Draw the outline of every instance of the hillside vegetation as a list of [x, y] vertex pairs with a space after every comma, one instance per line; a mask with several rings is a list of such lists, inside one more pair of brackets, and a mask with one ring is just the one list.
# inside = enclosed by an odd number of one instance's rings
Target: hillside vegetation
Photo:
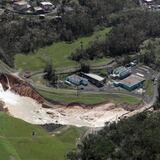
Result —
[[[44, 47], [52, 44], [58, 41], [66, 41], [70, 42], [75, 40], [80, 37], [88, 35], [94, 32], [96, 28], [109, 26], [108, 21], [108, 16], [112, 13], [116, 13], [123, 10], [127, 8], [134, 8], [138, 6], [138, 0], [124, 0], [122, 4], [122, 0], [111, 1], [113, 0], [101, 0], [100, 2], [97, 0], [90, 0], [86, 1], [82, 0], [64, 0], [62, 1], [56, 1], [56, 5], [57, 4], [61, 6], [57, 14], [62, 17], [60, 20], [55, 18], [51, 16], [51, 18], [39, 19], [39, 16], [26, 16], [14, 14], [13, 12], [5, 12], [0, 15], [0, 58], [8, 64], [13, 66], [14, 55], [18, 53], [28, 54], [32, 52], [36, 51], [36, 49]], [[74, 10], [70, 13], [64, 12], [64, 6], [70, 6]]]
[[[53, 66], [57, 68], [63, 68], [76, 66], [79, 64], [76, 62], [71, 60], [70, 58], [71, 54], [75, 52], [76, 50], [77, 49], [81, 47], [81, 42], [83, 43], [83, 47], [85, 48], [89, 47], [90, 43], [94, 41], [98, 37], [100, 42], [104, 40], [106, 35], [110, 30], [110, 28], [106, 28], [102, 30], [95, 32], [93, 35], [85, 37], [80, 38], [73, 42], [69, 43], [63, 42], [59, 42], [47, 47], [39, 49], [33, 54], [26, 55], [22, 54], [17, 54], [15, 57], [15, 65], [17, 69], [28, 70], [34, 71], [35, 70], [43, 69], [46, 65], [46, 63], [52, 62]], [[105, 63], [111, 59], [104, 58], [102, 63], [105, 62]], [[96, 61], [94, 61], [94, 64], [96, 64]]]
[[109, 126], [107, 126], [95, 135], [91, 135], [86, 138], [79, 147], [80, 152], [79, 150], [76, 154], [76, 152], [73, 152], [69, 154], [69, 159], [71, 160], [75, 160], [79, 159], [84, 160], [159, 160], [160, 158], [160, 127], [159, 129], [160, 123], [160, 114], [159, 112], [157, 113], [142, 113], [130, 118], [126, 120], [121, 120], [118, 124], [114, 123]]

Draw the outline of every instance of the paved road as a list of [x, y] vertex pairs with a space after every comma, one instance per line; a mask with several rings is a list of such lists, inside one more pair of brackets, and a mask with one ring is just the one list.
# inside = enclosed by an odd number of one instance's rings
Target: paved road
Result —
[[[76, 66], [78, 67], [69, 67], [57, 69], [56, 72], [58, 74], [65, 74], [77, 72], [80, 70], [80, 66]], [[92, 65], [90, 66], [91, 70], [96, 70], [107, 69], [108, 67], [112, 67], [116, 65], [116, 63], [113, 59], [112, 61], [104, 65]], [[41, 75], [43, 72], [43, 70], [38, 70], [40, 71], [31, 72], [33, 73], [29, 76], [31, 77], [37, 75]]]
[[[142, 112], [151, 108], [156, 102], [159, 95], [158, 94], [159, 83], [160, 77], [160, 71], [156, 76], [154, 82], [154, 94], [151, 101], [143, 106], [141, 109], [130, 112], [127, 113], [119, 117], [115, 117], [115, 118], [110, 120], [110, 122], [114, 122], [113, 121], [117, 122], [121, 119], [130, 117], [134, 115]], [[95, 134], [100, 130], [103, 128], [89, 128], [85, 134], [82, 138], [83, 139], [89, 135], [90, 134]]]
[[127, 118], [139, 113], [140, 113], [146, 110], [151, 109], [156, 102], [158, 97], [159, 97], [158, 91], [159, 85], [160, 75], [160, 71], [156, 76], [154, 82], [154, 89], [153, 87], [154, 92], [153, 96], [150, 102], [145, 104], [141, 109], [130, 112], [127, 113], [117, 118], [120, 119]]

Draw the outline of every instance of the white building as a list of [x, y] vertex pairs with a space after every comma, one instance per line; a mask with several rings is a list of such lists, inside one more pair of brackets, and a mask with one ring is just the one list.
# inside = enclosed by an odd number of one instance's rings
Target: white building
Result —
[[56, 7], [50, 2], [46, 1], [43, 2], [40, 2], [40, 5], [44, 10], [49, 11], [53, 9], [54, 8]]
[[31, 6], [25, 1], [16, 1], [18, 2], [14, 2], [13, 5], [13, 9], [19, 11], [24, 11], [30, 8]]
[[97, 87], [101, 87], [104, 86], [106, 79], [98, 75], [91, 73], [83, 73], [82, 71], [81, 76], [83, 77], [87, 79], [88, 79], [89, 82], [97, 86]]

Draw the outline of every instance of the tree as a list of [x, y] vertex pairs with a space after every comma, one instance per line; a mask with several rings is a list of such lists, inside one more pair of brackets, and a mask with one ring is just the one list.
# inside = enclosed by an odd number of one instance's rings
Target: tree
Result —
[[92, 134], [83, 139], [81, 144], [79, 145], [78, 146], [76, 155], [74, 150], [73, 154], [69, 154], [70, 156], [70, 160], [74, 160], [77, 157], [82, 160], [159, 160], [160, 146], [160, 127], [159, 129], [160, 121], [160, 113], [143, 112], [143, 113], [138, 114], [125, 120], [122, 120], [117, 123], [113, 123], [109, 125], [107, 125], [100, 131], [96, 134]]
[[44, 79], [48, 80], [51, 85], [56, 86], [58, 78], [56, 74], [55, 68], [54, 70], [52, 64], [47, 64], [44, 70], [45, 75], [44, 73]]
[[81, 70], [80, 68], [81, 72], [88, 73], [90, 72], [90, 65], [86, 63], [82, 62], [81, 65]]
[[151, 66], [155, 65], [158, 66], [159, 66], [159, 56], [158, 56], [160, 52], [160, 38], [156, 38], [154, 39], [149, 39], [143, 42], [141, 46], [140, 47], [140, 54], [142, 58], [141, 58], [142, 60], [141, 61], [145, 64]]
[[125, 55], [123, 58], [123, 65], [125, 65], [131, 62], [131, 57], [129, 55]]
[[112, 30], [108, 37], [108, 42], [109, 50], [112, 54], [114, 56], [126, 54], [131, 53], [137, 52], [139, 48], [139, 46], [144, 40], [144, 33], [142, 32], [138, 32], [136, 28], [131, 24], [127, 24], [127, 25], [122, 23], [122, 24], [119, 25]]

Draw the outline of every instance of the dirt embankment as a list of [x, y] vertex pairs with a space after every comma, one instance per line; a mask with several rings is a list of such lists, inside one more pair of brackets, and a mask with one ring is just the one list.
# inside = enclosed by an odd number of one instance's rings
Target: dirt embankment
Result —
[[4, 102], [0, 100], [0, 112], [8, 112], [8, 110], [9, 109], [5, 108], [5, 103]]
[[10, 89], [12, 91], [20, 95], [20, 96], [29, 97], [36, 100], [37, 102], [42, 104], [44, 101], [44, 99], [35, 91], [31, 85], [24, 81], [12, 75], [6, 74], [1, 74], [0, 77], [0, 82], [2, 85], [4, 90]]
[[[138, 110], [141, 106], [137, 105], [138, 106], [122, 105], [116, 105], [112, 103], [103, 104], [95, 106], [88, 106], [76, 103], [72, 103], [68, 105], [55, 105], [54, 104], [52, 108], [52, 103], [48, 106], [43, 98], [33, 89], [31, 85], [15, 76], [6, 74], [0, 74], [0, 99], [6, 103], [0, 104], [0, 111], [8, 110], [9, 113], [13, 116], [22, 119], [27, 122], [35, 124], [47, 124], [45, 123], [51, 124], [72, 125], [80, 127], [84, 126], [91, 127], [103, 127], [106, 122], [110, 122], [117, 121], [121, 117], [129, 113], [134, 110]], [[46, 126], [47, 129], [52, 130], [54, 126]], [[14, 94], [14, 92], [18, 94]]]

